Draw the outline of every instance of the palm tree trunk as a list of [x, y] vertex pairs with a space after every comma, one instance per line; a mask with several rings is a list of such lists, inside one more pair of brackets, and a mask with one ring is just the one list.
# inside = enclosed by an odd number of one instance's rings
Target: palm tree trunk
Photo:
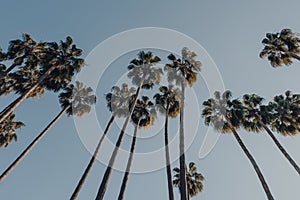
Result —
[[270, 129], [257, 117], [256, 117], [259, 122], [260, 123], [261, 123], [264, 128], [269, 135], [272, 139], [273, 141], [282, 153], [290, 163], [295, 169], [298, 173], [300, 176], [300, 169], [298, 165], [297, 164], [287, 152], [277, 139]]
[[[56, 67], [54, 64], [53, 66], [48, 69], [45, 74], [42, 75], [39, 79], [37, 83], [36, 83], [29, 89], [23, 94], [19, 97], [13, 102], [7, 106], [1, 113], [0, 119], [0, 123], [10, 114], [13, 112], [15, 108], [19, 106], [28, 96], [28, 95], [36, 89], [44, 80]], [[3, 111], [5, 110], [6, 108], [6, 111]]]
[[131, 149], [130, 148], [130, 153], [127, 164], [125, 173], [123, 179], [119, 194], [118, 199], [118, 200], [122, 200], [124, 199], [124, 195], [126, 188], [128, 180], [131, 167], [136, 144], [136, 138], [140, 121], [139, 121], [137, 125], [135, 126], [134, 133], [132, 140]]
[[181, 180], [180, 188], [181, 200], [187, 200], [187, 191], [186, 180], [185, 163], [185, 159], [184, 136], [184, 107], [185, 89], [184, 80], [182, 80], [181, 83], [181, 88], [182, 95], [181, 99], [180, 116], [180, 142], [179, 146], [180, 150], [180, 182]]
[[61, 110], [60, 112], [47, 126], [30, 144], [17, 158], [1, 175], [0, 178], [0, 182], [2, 182], [8, 175], [21, 161], [34, 147], [42, 138], [50, 129], [62, 116], [66, 111], [66, 110], [70, 108], [71, 105], [70, 105]]
[[109, 163], [107, 167], [99, 188], [97, 193], [96, 200], [102, 200], [104, 197], [108, 183], [109, 180], [111, 175], [112, 169], [113, 166], [121, 144], [125, 133], [125, 131], [129, 123], [131, 115], [132, 115], [134, 109], [144, 81], [145, 77], [145, 75], [144, 75], [141, 80], [139, 87], [137, 89], [136, 94], [133, 105], [131, 108], [130, 112], [129, 110], [129, 115], [126, 119], [123, 126], [120, 134], [117, 141], [116, 146], [115, 146], [111, 157]]
[[8, 106], [2, 111], [1, 111], [0, 115], [1, 115], [6, 111], [12, 106], [13, 106], [13, 104], [9, 106]]
[[174, 200], [173, 188], [172, 179], [171, 169], [170, 162], [169, 148], [168, 143], [169, 145], [168, 138], [168, 121], [169, 103], [167, 103], [165, 123], [165, 150], [166, 162], [166, 166], [167, 180], [168, 184], [169, 200]]
[[95, 161], [100, 148], [103, 141], [114, 120], [114, 116], [112, 116], [109, 121], [103, 134], [99, 141], [91, 159], [83, 174], [74, 191], [70, 199], [70, 200], [74, 200], [77, 199], [79, 193], [89, 173], [92, 168]]
[[268, 199], [269, 200], [274, 200], [274, 199], [269, 188], [259, 167], [255, 160], [246, 147], [233, 126], [232, 125], [229, 118], [227, 117], [226, 116], [226, 120], [230, 127], [238, 143], [246, 155], [247, 157], [250, 161], [257, 174], [260, 181]]

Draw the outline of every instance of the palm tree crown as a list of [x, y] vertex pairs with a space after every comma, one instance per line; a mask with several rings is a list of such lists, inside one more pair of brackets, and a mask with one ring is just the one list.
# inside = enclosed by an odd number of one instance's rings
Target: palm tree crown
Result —
[[24, 123], [19, 121], [15, 121], [15, 114], [11, 113], [3, 122], [0, 123], [0, 147], [5, 147], [14, 140], [17, 141], [17, 137], [16, 130], [21, 128], [21, 127], [25, 125]]
[[161, 93], [158, 93], [154, 95], [155, 103], [157, 108], [159, 112], [163, 114], [168, 110], [168, 117], [173, 117], [171, 118], [177, 117], [180, 111], [180, 97], [181, 95], [179, 89], [172, 86], [166, 87], [167, 86], [163, 86], [159, 88], [159, 89]]
[[141, 87], [145, 89], [149, 89], [160, 82], [161, 75], [163, 74], [162, 69], [153, 67], [154, 66], [160, 62], [162, 60], [157, 56], [153, 56], [152, 52], [147, 52], [141, 51], [138, 55], [138, 59], [133, 59], [128, 67], [129, 72], [128, 73], [128, 77], [133, 80], [132, 81], [133, 84], [139, 87], [141, 83], [143, 83]]
[[75, 85], [71, 84], [67, 87], [63, 89], [65, 90], [59, 94], [59, 101], [61, 105], [62, 108], [68, 108], [66, 111], [67, 115], [75, 115], [79, 117], [83, 116], [85, 114], [90, 112], [91, 106], [93, 104], [95, 104], [96, 100], [96, 96], [90, 93], [93, 91], [91, 87], [85, 87], [83, 83], [76, 81]]
[[124, 83], [123, 83], [121, 87], [121, 88], [117, 86], [113, 86], [110, 93], [107, 93], [106, 96], [107, 106], [110, 112], [112, 112], [113, 117], [114, 116], [121, 117], [127, 117], [129, 114], [129, 105], [132, 100], [134, 95], [135, 95], [136, 90], [134, 87], [128, 88], [128, 85]]
[[155, 119], [157, 115], [156, 112], [154, 105], [149, 99], [150, 98], [146, 96], [142, 96], [141, 99], [138, 99], [135, 107], [132, 114], [131, 119], [134, 124], [139, 126], [142, 127], [147, 128], [153, 125]]
[[222, 133], [227, 133], [231, 132], [231, 128], [226, 119], [227, 118], [229, 119], [231, 123], [234, 128], [238, 129], [242, 123], [243, 115], [243, 108], [241, 103], [239, 100], [235, 99], [231, 101], [231, 92], [229, 91], [225, 91], [221, 96], [220, 92], [215, 92], [214, 97], [215, 95], [215, 99], [211, 98], [206, 101], [203, 102], [204, 108], [202, 112], [202, 116], [205, 117], [205, 124], [213, 126], [216, 130]]
[[169, 64], [166, 64], [165, 68], [164, 68], [168, 73], [168, 80], [170, 83], [175, 82], [177, 86], [182, 84], [182, 83], [186, 84], [186, 80], [191, 87], [195, 81], [196, 83], [197, 77], [197, 73], [200, 71], [201, 67], [201, 62], [196, 60], [195, 59], [197, 55], [186, 47], [182, 49], [182, 58], [176, 58], [175, 55], [171, 54], [167, 58], [173, 63]]
[[273, 119], [270, 124], [272, 129], [280, 133], [285, 136], [286, 135], [294, 135], [298, 133], [299, 133], [300, 111], [300, 95], [294, 94], [293, 95], [290, 91], [286, 91], [285, 95], [278, 95], [274, 97], [273, 101], [270, 102], [268, 106], [269, 108], [269, 112], [273, 115]]
[[[189, 165], [189, 170], [186, 169], [186, 175], [187, 183], [188, 193], [190, 197], [194, 197], [198, 195], [199, 192], [202, 192], [203, 188], [203, 186], [204, 176], [200, 173], [197, 172], [197, 168], [194, 162], [190, 162]], [[180, 188], [180, 169], [178, 168], [174, 168], [173, 170], [175, 173], [173, 182], [174, 186]]]
[[243, 126], [245, 130], [258, 133], [259, 132], [264, 128], [258, 119], [259, 117], [266, 125], [266, 119], [269, 119], [268, 114], [264, 112], [261, 112], [262, 101], [264, 100], [263, 98], [255, 94], [249, 95], [250, 94], [245, 94], [243, 97], [243, 107], [244, 111], [243, 122]]
[[287, 29], [283, 29], [280, 33], [267, 33], [265, 38], [262, 41], [263, 46], [264, 44], [264, 49], [260, 52], [259, 57], [263, 58], [267, 57], [273, 67], [279, 67], [283, 65], [290, 65], [292, 62], [293, 57], [295, 59], [300, 60], [299, 54], [300, 52], [300, 44], [299, 46], [300, 39], [298, 38], [296, 33], [293, 33], [291, 29]]

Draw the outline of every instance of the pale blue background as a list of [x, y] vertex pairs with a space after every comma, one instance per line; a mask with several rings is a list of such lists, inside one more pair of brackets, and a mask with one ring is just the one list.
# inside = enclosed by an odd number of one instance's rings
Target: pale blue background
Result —
[[[9, 40], [19, 38], [23, 32], [30, 33], [36, 40], [59, 40], [71, 35], [76, 43], [84, 50], [85, 56], [99, 43], [114, 34], [133, 28], [149, 26], [165, 27], [185, 33], [203, 45], [217, 64], [224, 80], [226, 88], [230, 89], [236, 97], [248, 92], [254, 92], [269, 99], [276, 94], [282, 93], [288, 89], [299, 93], [299, 83], [300, 63], [296, 62], [291, 66], [273, 70], [266, 60], [259, 59], [258, 54], [262, 47], [261, 42], [266, 32], [278, 31], [286, 27], [300, 32], [299, 1], [294, 0], [242, 1], [191, 0], [187, 1], [100, 1], [40, 1], [36, 0], [20, 1], [14, 0], [6, 1], [2, 0], [0, 10], [1, 23], [0, 46], [5, 49]], [[7, 200], [25, 199], [29, 200], [68, 199], [77, 183], [89, 159], [90, 155], [80, 141], [71, 118], [63, 117], [33, 150], [0, 186], [0, 199]], [[204, 192], [194, 199], [211, 200], [254, 200], [267, 199], [253, 169], [234, 139], [232, 135], [222, 136], [213, 151], [203, 160], [198, 159], [199, 147], [206, 129], [201, 123], [199, 135], [187, 153], [187, 160], [196, 162], [199, 169], [206, 177]], [[240, 131], [242, 137], [259, 164], [276, 200], [294, 200], [300, 197], [300, 179], [294, 170], [276, 148], [271, 140], [266, 134], [256, 135]], [[23, 119], [26, 125], [19, 133], [19, 141], [0, 151], [0, 172], [5, 169], [60, 110], [56, 96], [48, 93], [37, 101], [30, 100], [23, 103], [16, 111], [19, 119]], [[124, 199], [167, 199], [167, 189], [165, 179], [165, 169], [156, 172], [130, 176], [128, 188]], [[105, 168], [102, 164], [96, 163], [78, 199], [86, 200], [94, 199]], [[277, 137], [300, 165], [299, 143], [299, 136], [289, 138]], [[114, 172], [105, 197], [110, 200], [116, 199], [123, 173]], [[99, 101], [96, 108], [103, 109], [103, 117], [99, 117], [101, 124], [106, 124], [109, 114], [105, 109], [104, 104]], [[1, 108], [8, 104], [14, 97], [1, 98]], [[111, 87], [104, 85], [104, 90], [97, 90], [98, 99]], [[203, 91], [202, 100], [209, 98], [207, 91]], [[177, 196], [179, 191], [175, 190]]]

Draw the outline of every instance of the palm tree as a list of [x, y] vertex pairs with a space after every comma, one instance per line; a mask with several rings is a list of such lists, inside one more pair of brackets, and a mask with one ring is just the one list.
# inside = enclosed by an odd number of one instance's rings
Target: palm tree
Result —
[[3, 122], [0, 123], [0, 147], [7, 147], [10, 142], [11, 144], [12, 140], [13, 140], [17, 141], [17, 137], [16, 130], [21, 128], [21, 127], [25, 125], [24, 123], [19, 121], [15, 121], [15, 114], [11, 113]]
[[142, 100], [138, 99], [132, 115], [131, 119], [135, 127], [134, 129], [134, 133], [131, 146], [130, 153], [127, 164], [125, 173], [124, 174], [123, 179], [118, 198], [118, 200], [123, 200], [126, 188], [133, 159], [136, 143], [136, 138], [139, 126], [140, 127], [142, 127], [146, 128], [152, 125], [156, 116], [156, 112], [154, 106], [154, 105], [151, 101], [150, 102], [148, 97], [144, 96], [143, 95], [141, 99]]
[[29, 34], [23, 34], [22, 36], [22, 40], [19, 39], [13, 40], [9, 42], [9, 46], [7, 52], [5, 53], [1, 51], [0, 61], [6, 61], [10, 60], [11, 61], [10, 66], [6, 69], [4, 73], [0, 75], [0, 78], [7, 75], [8, 74], [14, 69], [17, 67], [21, 66], [22, 64], [26, 63], [26, 65], [32, 65], [33, 62], [37, 62], [38, 53], [40, 53], [44, 48], [46, 44], [47, 43], [41, 42], [37, 42], [33, 40]]
[[61, 105], [62, 109], [59, 113], [47, 126], [27, 147], [7, 169], [1, 174], [0, 179], [1, 183], [7, 176], [21, 161], [34, 147], [50, 129], [62, 116], [65, 112], [69, 116], [76, 116], [80, 117], [87, 113], [90, 113], [91, 105], [95, 103], [96, 99], [95, 95], [90, 94], [93, 90], [89, 87], [88, 88], [84, 87], [83, 83], [76, 81], [75, 85], [72, 84], [65, 88], [63, 92], [59, 94], [59, 101]]
[[271, 113], [272, 119], [271, 123], [270, 124], [272, 130], [276, 131], [284, 136], [293, 135], [294, 135], [298, 134], [300, 130], [299, 126], [300, 118], [299, 119], [300, 113], [300, 95], [294, 94], [293, 95], [290, 91], [286, 91], [285, 96], [283, 95], [278, 95], [274, 97], [273, 101], [269, 102], [267, 108], [269, 108], [268, 112]]
[[[37, 77], [39, 76], [39, 72], [38, 68], [41, 59], [45, 59], [45, 53], [47, 50], [47, 42], [37, 42], [32, 39], [30, 35], [26, 34], [23, 34], [23, 39], [21, 40], [19, 39], [10, 41], [8, 49], [6, 53], [1, 52], [0, 59], [3, 62], [2, 67], [2, 73], [0, 73], [0, 81], [1, 85], [0, 90], [0, 95], [8, 95], [13, 89], [17, 93], [21, 93], [23, 85], [27, 85], [27, 87], [36, 82]], [[41, 93], [43, 93], [43, 89], [39, 86], [36, 90]], [[28, 96], [31, 97], [35, 95], [33, 94], [38, 92], [33, 92]], [[7, 69], [5, 64], [11, 65]], [[17, 68], [14, 73], [11, 71]]]
[[[75, 74], [79, 72], [84, 63], [80, 57], [82, 54], [82, 50], [77, 48], [72, 42], [73, 42], [71, 37], [67, 37], [65, 42], [61, 41], [59, 45], [57, 43], [53, 42], [46, 43], [47, 47], [43, 49], [43, 51], [39, 52], [39, 58], [38, 63], [40, 67], [39, 73], [34, 75], [36, 75], [33, 82], [25, 82], [21, 84], [21, 88], [17, 89], [17, 93], [21, 94], [19, 97], [5, 108], [2, 110], [0, 117], [0, 123], [17, 107], [27, 98], [31, 96], [35, 91], [39, 87], [45, 88], [56, 92], [64, 88], [71, 82], [72, 78]], [[25, 81], [27, 76], [31, 76], [32, 73], [25, 73]], [[29, 72], [31, 66], [29, 63], [28, 67]]]
[[[275, 118], [273, 117], [277, 116], [270, 112], [271, 111], [270, 109], [266, 109], [265, 107], [261, 105], [263, 100], [263, 98], [255, 94], [251, 95], [247, 94], [243, 96], [243, 105], [245, 109], [245, 114], [246, 112], [244, 119], [245, 119], [244, 126], [248, 131], [259, 132], [263, 129], [267, 132], [274, 142], [278, 148], [291, 164], [300, 175], [300, 169], [299, 167], [280, 143], [272, 132], [268, 127], [267, 125], [270, 124], [270, 119]], [[289, 129], [285, 129], [285, 133], [287, 130]], [[270, 116], [267, 115], [272, 115]]]
[[183, 180], [181, 186], [181, 200], [187, 200], [187, 194], [186, 190], [187, 190], [185, 179], [185, 155], [184, 150], [185, 152], [184, 143], [184, 111], [185, 93], [185, 89], [187, 82], [191, 88], [193, 84], [197, 79], [197, 72], [199, 72], [201, 67], [201, 62], [195, 60], [196, 54], [190, 51], [186, 48], [183, 48], [181, 54], [182, 52], [182, 58], [177, 58], [172, 54], [169, 55], [168, 58], [172, 63], [170, 64], [166, 64], [165, 69], [168, 73], [168, 80], [170, 83], [175, 81], [176, 85], [179, 85], [181, 88], [180, 114], [180, 141], [179, 148], [181, 176], [181, 180]]
[[296, 33], [293, 33], [291, 29], [282, 29], [280, 33], [267, 33], [265, 38], [262, 41], [263, 46], [264, 44], [264, 49], [260, 52], [259, 57], [263, 58], [267, 57], [273, 67], [279, 67], [283, 65], [289, 65], [292, 63], [292, 59], [296, 59], [300, 61], [300, 55], [299, 57], [300, 49], [300, 44], [299, 46], [300, 39], [298, 38]]
[[256, 172], [266, 194], [269, 200], [274, 200], [274, 199], [261, 171], [255, 160], [244, 144], [242, 140], [239, 136], [236, 130], [240, 126], [243, 121], [243, 107], [241, 103], [237, 100], [230, 101], [231, 95], [231, 91], [225, 91], [221, 96], [220, 92], [215, 92], [215, 99], [211, 98], [203, 102], [204, 108], [201, 115], [205, 118], [205, 124], [212, 126], [218, 131], [222, 133], [227, 133], [232, 132], [235, 138], [245, 154], [251, 163]]
[[[193, 197], [197, 196], [200, 193], [198, 192], [202, 192], [203, 188], [203, 184], [204, 178], [202, 174], [197, 172], [197, 168], [194, 162], [190, 162], [189, 165], [189, 170], [186, 169], [186, 179], [188, 190], [188, 200]], [[175, 173], [173, 182], [176, 187], [180, 188], [181, 181], [180, 180], [180, 169], [178, 168], [174, 168], [173, 170]], [[187, 168], [186, 165], [185, 168]]]
[[106, 170], [97, 193], [96, 200], [102, 200], [106, 191], [106, 190], [113, 166], [120, 146], [122, 142], [125, 131], [128, 125], [135, 106], [141, 90], [142, 88], [149, 89], [151, 88], [160, 81], [160, 77], [163, 73], [161, 69], [155, 68], [154, 67], [160, 60], [160, 58], [156, 56], [153, 56], [152, 52], [147, 52], [141, 51], [138, 55], [138, 59], [133, 59], [128, 67], [129, 71], [127, 75], [132, 79], [132, 83], [137, 86], [137, 90], [131, 101], [129, 108], [129, 114], [124, 123], [121, 131], [115, 146], [113, 152]]
[[174, 200], [173, 188], [171, 171], [170, 162], [169, 148], [168, 133], [168, 118], [170, 117], [174, 118], [177, 117], [180, 111], [180, 105], [179, 107], [180, 101], [180, 93], [178, 89], [174, 89], [172, 86], [166, 87], [167, 86], [163, 86], [159, 88], [159, 89], [161, 93], [158, 93], [154, 95], [155, 103], [157, 108], [160, 113], [165, 114], [165, 134], [164, 138], [165, 144], [166, 169], [168, 186], [169, 198], [170, 200]]
[[129, 101], [132, 96], [135, 92], [135, 88], [133, 87], [129, 88], [128, 90], [128, 85], [124, 83], [121, 88], [117, 86], [113, 86], [110, 93], [106, 94], [107, 107], [112, 114], [112, 115], [106, 127], [102, 136], [99, 141], [91, 159], [90, 160], [84, 172], [73, 193], [70, 199], [75, 200], [77, 197], [87, 177], [95, 162], [98, 153], [103, 141], [111, 126], [116, 116], [117, 117], [127, 117], [128, 115], [128, 111]]

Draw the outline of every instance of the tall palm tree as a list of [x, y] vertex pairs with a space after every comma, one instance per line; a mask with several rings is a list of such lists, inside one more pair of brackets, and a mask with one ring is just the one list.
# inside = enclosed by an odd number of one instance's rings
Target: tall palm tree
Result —
[[136, 140], [138, 129], [139, 127], [143, 127], [146, 128], [152, 125], [156, 116], [156, 112], [154, 106], [154, 104], [150, 101], [148, 97], [144, 96], [142, 96], [142, 98], [137, 100], [137, 102], [132, 115], [131, 119], [135, 127], [134, 130], [134, 134], [132, 138], [132, 142], [130, 150], [130, 154], [128, 160], [125, 173], [124, 174], [123, 179], [118, 198], [118, 200], [123, 200], [128, 181], [129, 176], [133, 159], [136, 144]]
[[163, 86], [159, 88], [159, 89], [161, 93], [158, 93], [154, 95], [155, 103], [157, 108], [160, 113], [165, 114], [165, 133], [164, 137], [165, 145], [166, 169], [168, 186], [169, 198], [170, 200], [174, 200], [173, 188], [171, 171], [170, 160], [169, 150], [168, 127], [168, 118], [170, 117], [174, 118], [177, 117], [180, 111], [180, 96], [180, 92], [178, 89], [174, 89], [172, 86], [166, 87], [167, 86]]
[[[39, 86], [56, 92], [64, 88], [71, 82], [72, 78], [75, 74], [79, 72], [84, 63], [82, 58], [79, 57], [82, 55], [82, 50], [77, 48], [75, 44], [72, 45], [72, 37], [67, 37], [65, 42], [61, 41], [59, 45], [55, 42], [50, 42], [46, 43], [46, 47], [38, 54], [39, 56], [38, 63], [40, 68], [36, 74], [33, 82], [24, 82], [21, 84], [21, 88], [17, 89], [17, 91], [20, 95], [19, 97], [5, 108], [2, 110], [0, 117], [0, 123], [17, 107], [27, 98], [31, 96]], [[25, 81], [27, 76], [31, 76], [31, 73], [25, 73]], [[31, 63], [24, 67], [28, 67], [30, 72]], [[32, 77], [28, 78], [32, 81]], [[21, 68], [21, 73], [23, 71]]]
[[[193, 197], [197, 196], [200, 193], [198, 192], [202, 192], [203, 188], [203, 184], [204, 178], [202, 174], [197, 172], [197, 168], [194, 162], [190, 162], [189, 165], [189, 170], [186, 169], [186, 179], [188, 190], [188, 200]], [[173, 170], [175, 173], [173, 182], [176, 187], [180, 188], [181, 181], [180, 180], [180, 169], [178, 168], [174, 168]], [[185, 167], [187, 168], [186, 165]]]
[[138, 59], [133, 59], [128, 67], [129, 72], [128, 72], [127, 76], [132, 79], [132, 83], [138, 87], [136, 93], [132, 99], [129, 108], [129, 115], [126, 119], [124, 123], [121, 131], [115, 146], [111, 157], [109, 162], [97, 193], [96, 200], [102, 200], [106, 191], [107, 186], [111, 175], [112, 170], [118, 151], [123, 139], [124, 134], [130, 120], [130, 117], [132, 114], [141, 90], [143, 88], [148, 89], [152, 88], [155, 84], [159, 83], [162, 74], [162, 70], [154, 67], [159, 61], [160, 63], [160, 58], [156, 56], [153, 56], [152, 52], [147, 52], [141, 51], [138, 55]]
[[232, 132], [236, 140], [251, 163], [256, 172], [266, 194], [269, 200], [274, 200], [274, 199], [262, 173], [258, 165], [253, 157], [239, 136], [236, 130], [241, 124], [243, 120], [243, 107], [238, 100], [231, 100], [231, 91], [225, 91], [221, 96], [220, 92], [215, 92], [215, 98], [211, 98], [203, 102], [204, 108], [201, 115], [205, 118], [205, 124], [212, 126], [218, 131], [222, 133], [227, 133]]
[[77, 81], [75, 85], [71, 84], [65, 88], [63, 92], [59, 94], [59, 101], [61, 105], [62, 109], [59, 113], [47, 126], [27, 147], [16, 159], [0, 176], [0, 182], [2, 182], [8, 175], [34, 147], [50, 129], [62, 116], [65, 112], [69, 116], [76, 116], [80, 117], [89, 112], [90, 112], [91, 106], [93, 104], [96, 102], [96, 97], [90, 93], [93, 91], [91, 87], [84, 87], [83, 83]]
[[267, 33], [265, 38], [261, 41], [264, 46], [263, 50], [260, 52], [259, 56], [262, 58], [268, 57], [267, 58], [270, 62], [270, 64], [274, 67], [279, 67], [283, 65], [289, 65], [292, 63], [292, 59], [296, 59], [300, 61], [300, 55], [299, 57], [300, 51], [300, 43], [299, 45], [300, 40], [297, 36], [297, 34], [291, 31], [293, 30], [290, 29], [285, 28], [287, 29], [282, 29], [280, 33]]
[[196, 54], [192, 52], [186, 48], [183, 48], [181, 54], [182, 52], [182, 58], [177, 58], [172, 54], [169, 55], [168, 58], [171, 62], [170, 64], [166, 64], [165, 69], [168, 73], [168, 82], [174, 82], [181, 87], [180, 115], [180, 141], [179, 148], [180, 162], [181, 176], [182, 184], [180, 185], [181, 189], [181, 200], [187, 200], [187, 194], [186, 190], [187, 190], [185, 179], [185, 164], [184, 131], [184, 112], [185, 92], [185, 88], [188, 83], [191, 88], [193, 84], [197, 79], [197, 74], [201, 68], [201, 62], [195, 60]]
[[13, 140], [17, 141], [17, 137], [16, 130], [21, 128], [21, 127], [25, 125], [24, 123], [19, 121], [15, 121], [15, 114], [11, 113], [3, 122], [0, 123], [0, 147], [7, 147], [10, 142], [11, 144], [12, 140]]
[[127, 117], [128, 115], [129, 100], [135, 93], [135, 89], [136, 88], [132, 87], [129, 89], [127, 84], [123, 83], [121, 88], [117, 86], [113, 86], [110, 93], [106, 94], [107, 107], [112, 114], [112, 115], [105, 129], [103, 134], [100, 139], [94, 152], [92, 157], [89, 162], [84, 172], [73, 193], [70, 199], [70, 200], [74, 200], [77, 198], [80, 191], [87, 177], [95, 162], [98, 153], [103, 141], [107, 134], [116, 116], [117, 117]]
[[267, 108], [269, 108], [269, 112], [273, 118], [270, 124], [272, 130], [276, 131], [284, 136], [291, 135], [295, 135], [299, 133], [300, 131], [299, 125], [300, 119], [300, 95], [294, 94], [293, 95], [290, 91], [286, 91], [285, 96], [283, 95], [278, 95], [273, 98], [273, 101], [269, 102]]
[[[299, 175], [300, 173], [300, 169], [299, 167], [280, 143], [273, 133], [268, 127], [269, 122], [270, 123], [269, 119], [274, 118], [274, 116], [267, 116], [269, 115], [273, 115], [273, 113], [267, 112], [264, 111], [270, 111], [270, 109], [264, 109], [261, 104], [262, 104], [263, 98], [255, 94], [250, 95], [246, 93], [243, 97], [243, 105], [245, 110], [244, 121], [245, 119], [244, 126], [248, 131], [259, 132], [263, 129], [266, 131], [281, 152], [295, 169], [298, 173]], [[263, 117], [266, 116], [268, 117]]]

